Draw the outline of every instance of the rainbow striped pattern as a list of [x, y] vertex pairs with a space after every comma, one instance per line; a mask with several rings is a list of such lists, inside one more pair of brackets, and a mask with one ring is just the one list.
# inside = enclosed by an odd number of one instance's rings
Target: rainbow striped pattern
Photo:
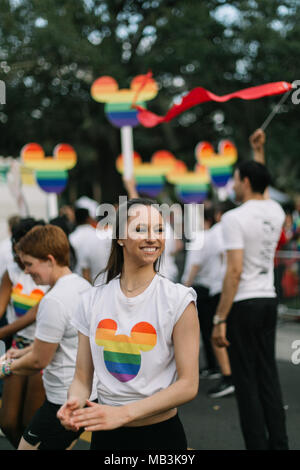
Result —
[[178, 198], [184, 203], [202, 203], [206, 198], [209, 187], [210, 181], [210, 177], [208, 171], [206, 167], [202, 165], [196, 165], [195, 171], [188, 171], [187, 168], [182, 166], [177, 166], [177, 169], [167, 175], [167, 180], [171, 183], [175, 185], [175, 190]]
[[[133, 168], [138, 193], [143, 193], [154, 199], [161, 191], [165, 183], [165, 175], [172, 170], [176, 162], [174, 155], [172, 153], [165, 150], [161, 150], [156, 152], [152, 155], [150, 163], [143, 163], [140, 155], [134, 151]], [[117, 170], [121, 173], [123, 173], [123, 157], [121, 153], [116, 162]]]
[[157, 336], [156, 331], [150, 323], [146, 322], [139, 322], [132, 328], [130, 337], [126, 335], [116, 335], [117, 327], [116, 321], [109, 319], [105, 319], [99, 322], [96, 330], [95, 341], [98, 346], [104, 346], [104, 362], [109, 373], [114, 377], [121, 382], [127, 382], [134, 379], [139, 372], [141, 365], [141, 356], [140, 351], [148, 352], [153, 349], [157, 341]]
[[[197, 162], [194, 171], [189, 171], [183, 161], [179, 160], [170, 152], [166, 150], [162, 150], [158, 151], [153, 154], [149, 163], [143, 163], [140, 155], [134, 151], [134, 160], [133, 169], [138, 193], [144, 193], [155, 199], [163, 189], [166, 180], [175, 186], [175, 191], [179, 200], [184, 203], [202, 203], [207, 197], [208, 191], [211, 183], [219, 188], [225, 186], [232, 175], [233, 170], [233, 166], [237, 159], [237, 149], [231, 141], [227, 140], [222, 140], [219, 144], [218, 150], [219, 154], [215, 154], [213, 147], [209, 142], [200, 142], [196, 147], [195, 151]], [[116, 166], [118, 171], [123, 174], [123, 158], [122, 154], [117, 157]]]
[[24, 146], [21, 151], [21, 159], [25, 167], [35, 170], [35, 177], [38, 184], [42, 190], [48, 193], [53, 193], [60, 194], [65, 189], [68, 179], [68, 171], [75, 166], [77, 161], [76, 153], [71, 145], [64, 143], [59, 144], [54, 148], [53, 157], [46, 157], [42, 147], [36, 143], [29, 143]]
[[[115, 79], [109, 76], [103, 76], [95, 80], [91, 87], [91, 96], [96, 101], [106, 103], [104, 110], [110, 123], [119, 128], [126, 126], [136, 127], [139, 123], [137, 117], [138, 111], [131, 107], [133, 102], [137, 105], [144, 107], [146, 107], [145, 102], [154, 98], [158, 92], [158, 87], [155, 81], [150, 77], [146, 75], [137, 75], [131, 82], [130, 89], [120, 89]], [[135, 102], [137, 95], [139, 101]]]
[[23, 285], [19, 283], [13, 287], [12, 291], [11, 298], [16, 315], [19, 317], [23, 316], [29, 309], [33, 307], [41, 300], [45, 293], [39, 289], [35, 289], [29, 294], [23, 294]]
[[[138, 193], [144, 193], [153, 198], [157, 197], [162, 190], [166, 180], [175, 185], [175, 191], [179, 199], [185, 203], [196, 202], [200, 203], [206, 198], [210, 181], [210, 176], [205, 166], [197, 165], [194, 172], [188, 170], [184, 162], [178, 159], [170, 152], [166, 150], [159, 150], [153, 154], [149, 163], [143, 163], [139, 154], [134, 151], [134, 174]], [[123, 156], [119, 155], [116, 164], [117, 170], [123, 174]]]
[[234, 144], [229, 140], [223, 140], [219, 142], [218, 150], [218, 154], [215, 153], [213, 147], [210, 143], [205, 141], [198, 143], [195, 149], [195, 155], [198, 162], [208, 168], [212, 183], [218, 188], [226, 186], [232, 175], [234, 163], [237, 161], [237, 150]]

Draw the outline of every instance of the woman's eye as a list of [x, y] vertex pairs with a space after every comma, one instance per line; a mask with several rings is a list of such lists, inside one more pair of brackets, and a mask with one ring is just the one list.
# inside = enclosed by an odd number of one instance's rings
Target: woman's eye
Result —
[[155, 228], [154, 231], [157, 233], [164, 233], [164, 228], [162, 227], [157, 227], [159, 228]]

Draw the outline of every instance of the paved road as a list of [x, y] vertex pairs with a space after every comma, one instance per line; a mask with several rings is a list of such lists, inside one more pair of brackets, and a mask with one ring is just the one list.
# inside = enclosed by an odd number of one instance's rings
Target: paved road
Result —
[[[198, 395], [192, 402], [181, 407], [180, 414], [187, 433], [189, 447], [198, 450], [244, 450], [244, 445], [240, 431], [235, 396], [226, 397], [219, 399], [212, 399], [207, 396], [207, 390], [216, 382], [212, 380], [201, 380]], [[299, 431], [300, 415], [300, 365], [294, 365], [291, 361], [291, 356], [293, 352], [292, 345], [294, 340], [300, 340], [300, 322], [286, 322], [279, 322], [277, 338], [277, 350], [278, 366], [286, 410], [288, 432], [291, 450], [300, 450], [300, 435]], [[74, 450], [88, 449], [90, 444], [81, 440], [75, 445]], [[7, 450], [12, 448], [5, 438], [0, 438], [0, 450]]]

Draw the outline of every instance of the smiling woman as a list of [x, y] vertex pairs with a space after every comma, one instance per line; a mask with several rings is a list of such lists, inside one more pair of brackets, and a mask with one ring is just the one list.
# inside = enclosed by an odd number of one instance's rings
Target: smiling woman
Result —
[[[14, 224], [12, 228], [12, 247], [14, 258], [8, 265], [0, 286], [0, 318], [7, 311], [8, 324], [0, 329], [0, 338], [5, 339], [13, 335], [12, 348], [8, 351], [15, 356], [27, 351], [33, 343], [36, 325], [35, 321], [38, 304], [49, 287], [36, 284], [29, 275], [24, 272], [24, 267], [21, 262], [16, 251], [17, 243], [36, 225], [44, 222], [29, 218], [25, 218]], [[44, 399], [44, 391], [41, 374], [30, 377], [11, 376], [6, 378], [3, 384], [2, 401], [2, 406], [0, 410], [0, 424], [1, 428], [12, 445], [17, 448], [20, 439], [25, 428]]]
[[22, 253], [22, 261], [27, 270], [28, 274], [34, 275], [34, 266], [37, 266], [38, 262], [44, 261], [45, 262], [49, 261], [49, 256], [55, 259], [58, 266], [63, 267], [69, 267], [69, 242], [63, 231], [52, 225], [48, 225], [42, 228], [43, 236], [42, 238], [40, 225], [30, 232], [30, 236], [21, 240], [17, 247], [18, 251]]
[[[116, 238], [112, 240], [112, 244], [111, 251], [107, 266], [104, 271], [107, 273], [107, 283], [121, 273], [126, 265], [126, 270], [135, 271], [135, 266], [140, 268], [138, 276], [134, 275], [140, 285], [146, 282], [147, 279], [152, 279], [155, 273], [159, 270], [160, 258], [163, 252], [165, 246], [164, 231], [164, 222], [162, 216], [153, 200], [142, 199], [132, 199], [120, 205], [116, 217]], [[122, 279], [123, 283], [128, 276], [123, 271]]]
[[[121, 238], [115, 242], [122, 247], [124, 263], [121, 277], [126, 290], [137, 290], [143, 287], [147, 280], [152, 280], [156, 270], [155, 265], [159, 266], [159, 259], [165, 247], [164, 230], [164, 223], [161, 215], [151, 202], [143, 199], [139, 203], [138, 200], [133, 200], [128, 203], [128, 218], [126, 226], [122, 227], [120, 231]], [[140, 274], [137, 278], [139, 283], [136, 287], [133, 273], [138, 270]]]
[[72, 326], [70, 321], [72, 313], [75, 309], [81, 292], [89, 288], [90, 284], [84, 279], [69, 270], [69, 243], [67, 237], [60, 227], [52, 225], [39, 226], [30, 229], [17, 245], [18, 254], [25, 269], [25, 274], [43, 286], [48, 285], [52, 288], [46, 293], [39, 305], [33, 344], [27, 354], [12, 361], [7, 360], [2, 366], [2, 372], [6, 380], [14, 379], [19, 376], [36, 376], [41, 378], [40, 370], [43, 370], [43, 382], [47, 398], [33, 416], [23, 434], [18, 449], [23, 450], [61, 450], [66, 449], [77, 439], [81, 432], [67, 431], [56, 418], [57, 411], [67, 398], [67, 391], [74, 374], [78, 339], [76, 329]]
[[[82, 428], [93, 432], [91, 450], [120, 450], [187, 449], [187, 444], [184, 430], [177, 414], [177, 406], [193, 399], [198, 389], [199, 324], [195, 304], [196, 295], [193, 289], [174, 283], [160, 275], [158, 269], [159, 261], [165, 245], [164, 221], [154, 201], [143, 199], [133, 199], [120, 206], [117, 214], [116, 237], [112, 242], [111, 252], [106, 270], [107, 282], [84, 293], [72, 322], [79, 332], [79, 343], [75, 376], [68, 393], [68, 400], [58, 412], [58, 417], [66, 428], [75, 432]], [[97, 378], [98, 405], [88, 400], [93, 370]]]

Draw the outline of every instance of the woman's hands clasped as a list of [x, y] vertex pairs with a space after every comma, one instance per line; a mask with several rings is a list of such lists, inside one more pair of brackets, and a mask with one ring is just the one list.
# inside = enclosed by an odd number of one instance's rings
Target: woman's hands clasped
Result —
[[102, 405], [86, 400], [86, 407], [80, 407], [79, 401], [75, 398], [70, 398], [60, 409], [57, 414], [58, 417], [65, 428], [70, 430], [77, 431], [83, 427], [87, 431], [111, 430], [120, 427], [129, 422], [129, 418], [126, 406], [114, 406]]

